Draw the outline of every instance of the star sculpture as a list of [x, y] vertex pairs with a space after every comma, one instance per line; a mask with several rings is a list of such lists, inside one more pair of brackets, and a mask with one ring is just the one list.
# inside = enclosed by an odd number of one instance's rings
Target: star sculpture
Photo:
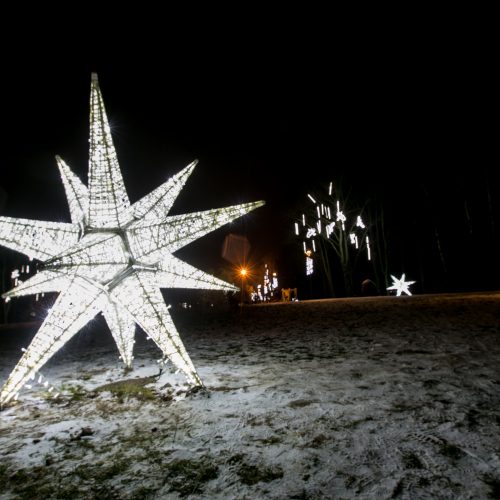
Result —
[[12, 297], [47, 292], [60, 292], [57, 299], [31, 343], [10, 375], [0, 393], [0, 406], [15, 398], [20, 390], [54, 354], [99, 312], [103, 313], [126, 368], [132, 366], [135, 325], [139, 325], [174, 365], [184, 373], [190, 383], [198, 386], [202, 383], [177, 331], [161, 293], [160, 288], [183, 288], [233, 290], [237, 288], [186, 263], [174, 256], [174, 252], [212, 231], [262, 205], [263, 201], [180, 215], [168, 216], [169, 211], [196, 165], [196, 160], [142, 199], [131, 205], [123, 181], [96, 74], [92, 74], [90, 108], [90, 138], [88, 188], [60, 157], [56, 157], [69, 206], [72, 223], [67, 223], [0, 217], [0, 244], [41, 261], [40, 272], [2, 296], [7, 300]]
[[404, 272], [399, 280], [395, 276], [391, 275], [393, 282], [392, 286], [388, 287], [387, 290], [396, 290], [396, 295], [400, 297], [402, 293], [404, 293], [411, 296], [412, 295], [408, 287], [416, 282], [414, 281], [405, 281], [405, 275]]

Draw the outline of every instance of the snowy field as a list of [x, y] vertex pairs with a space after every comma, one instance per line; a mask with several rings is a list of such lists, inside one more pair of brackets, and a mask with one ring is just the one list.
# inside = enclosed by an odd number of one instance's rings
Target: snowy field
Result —
[[[42, 369], [42, 374], [62, 392], [57, 400], [50, 399], [41, 384], [23, 390], [17, 403], [0, 411], [0, 498], [110, 498], [130, 499], [153, 498], [277, 499], [384, 498], [500, 498], [500, 293], [340, 299], [244, 307], [242, 311], [220, 307], [171, 310], [185, 345], [209, 391], [189, 391], [181, 376], [158, 368], [159, 351], [141, 332], [137, 332], [135, 370], [126, 375], [120, 365], [117, 350], [101, 318], [80, 333]], [[0, 330], [0, 384], [4, 382], [37, 328]]]

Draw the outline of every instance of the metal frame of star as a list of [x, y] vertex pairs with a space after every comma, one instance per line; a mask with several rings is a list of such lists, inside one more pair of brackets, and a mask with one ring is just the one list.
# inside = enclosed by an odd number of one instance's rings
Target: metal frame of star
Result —
[[96, 74], [92, 74], [91, 84], [88, 188], [60, 157], [56, 156], [71, 214], [71, 223], [40, 221], [0, 216], [0, 244], [41, 261], [39, 272], [2, 296], [7, 300], [17, 296], [59, 291], [58, 297], [35, 336], [8, 378], [0, 393], [0, 406], [17, 398], [20, 390], [30, 379], [34, 379], [42, 366], [91, 319], [102, 311], [126, 368], [132, 366], [135, 325], [139, 325], [177, 369], [181, 370], [192, 385], [203, 384], [184, 346], [161, 294], [160, 288], [186, 288], [236, 291], [238, 288], [198, 269], [174, 256], [174, 252], [212, 231], [262, 205], [262, 201], [179, 215], [167, 215], [196, 165], [196, 160], [149, 194], [131, 205], [125, 188]]

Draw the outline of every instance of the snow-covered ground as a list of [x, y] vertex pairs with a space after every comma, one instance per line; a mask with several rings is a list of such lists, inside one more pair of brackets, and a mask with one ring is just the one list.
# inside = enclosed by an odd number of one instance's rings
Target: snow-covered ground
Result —
[[[182, 377], [167, 369], [159, 376], [159, 350], [138, 331], [135, 370], [124, 375], [116, 349], [100, 318], [85, 329], [41, 370], [45, 377], [63, 393], [57, 401], [47, 399], [41, 384], [23, 391], [17, 404], [0, 411], [0, 498], [218, 498], [222, 499], [291, 498], [500, 498], [500, 292], [425, 296], [340, 299], [244, 307], [242, 311], [216, 307], [173, 310], [174, 319], [208, 392], [189, 392]], [[36, 329], [0, 330], [0, 380], [2, 384]]]

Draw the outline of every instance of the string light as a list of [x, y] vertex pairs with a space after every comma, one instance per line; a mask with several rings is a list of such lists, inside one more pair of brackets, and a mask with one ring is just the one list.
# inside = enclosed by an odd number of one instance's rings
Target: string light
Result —
[[184, 373], [190, 383], [198, 385], [202, 383], [176, 329], [159, 288], [186, 288], [232, 290], [237, 288], [186, 263], [174, 256], [174, 252], [210, 232], [264, 204], [257, 202], [186, 214], [170, 216], [169, 211], [196, 165], [192, 163], [142, 199], [131, 205], [124, 184], [96, 75], [92, 74], [90, 112], [89, 183], [86, 187], [61, 158], [56, 157], [69, 205], [71, 223], [50, 222], [0, 216], [0, 244], [43, 262], [41, 271], [4, 295], [5, 298], [48, 292], [60, 292], [54, 305], [0, 392], [0, 405], [16, 398], [21, 388], [49, 359], [93, 317], [102, 312], [110, 329], [126, 367], [132, 366], [135, 325], [139, 325], [153, 340], [176, 368]]

